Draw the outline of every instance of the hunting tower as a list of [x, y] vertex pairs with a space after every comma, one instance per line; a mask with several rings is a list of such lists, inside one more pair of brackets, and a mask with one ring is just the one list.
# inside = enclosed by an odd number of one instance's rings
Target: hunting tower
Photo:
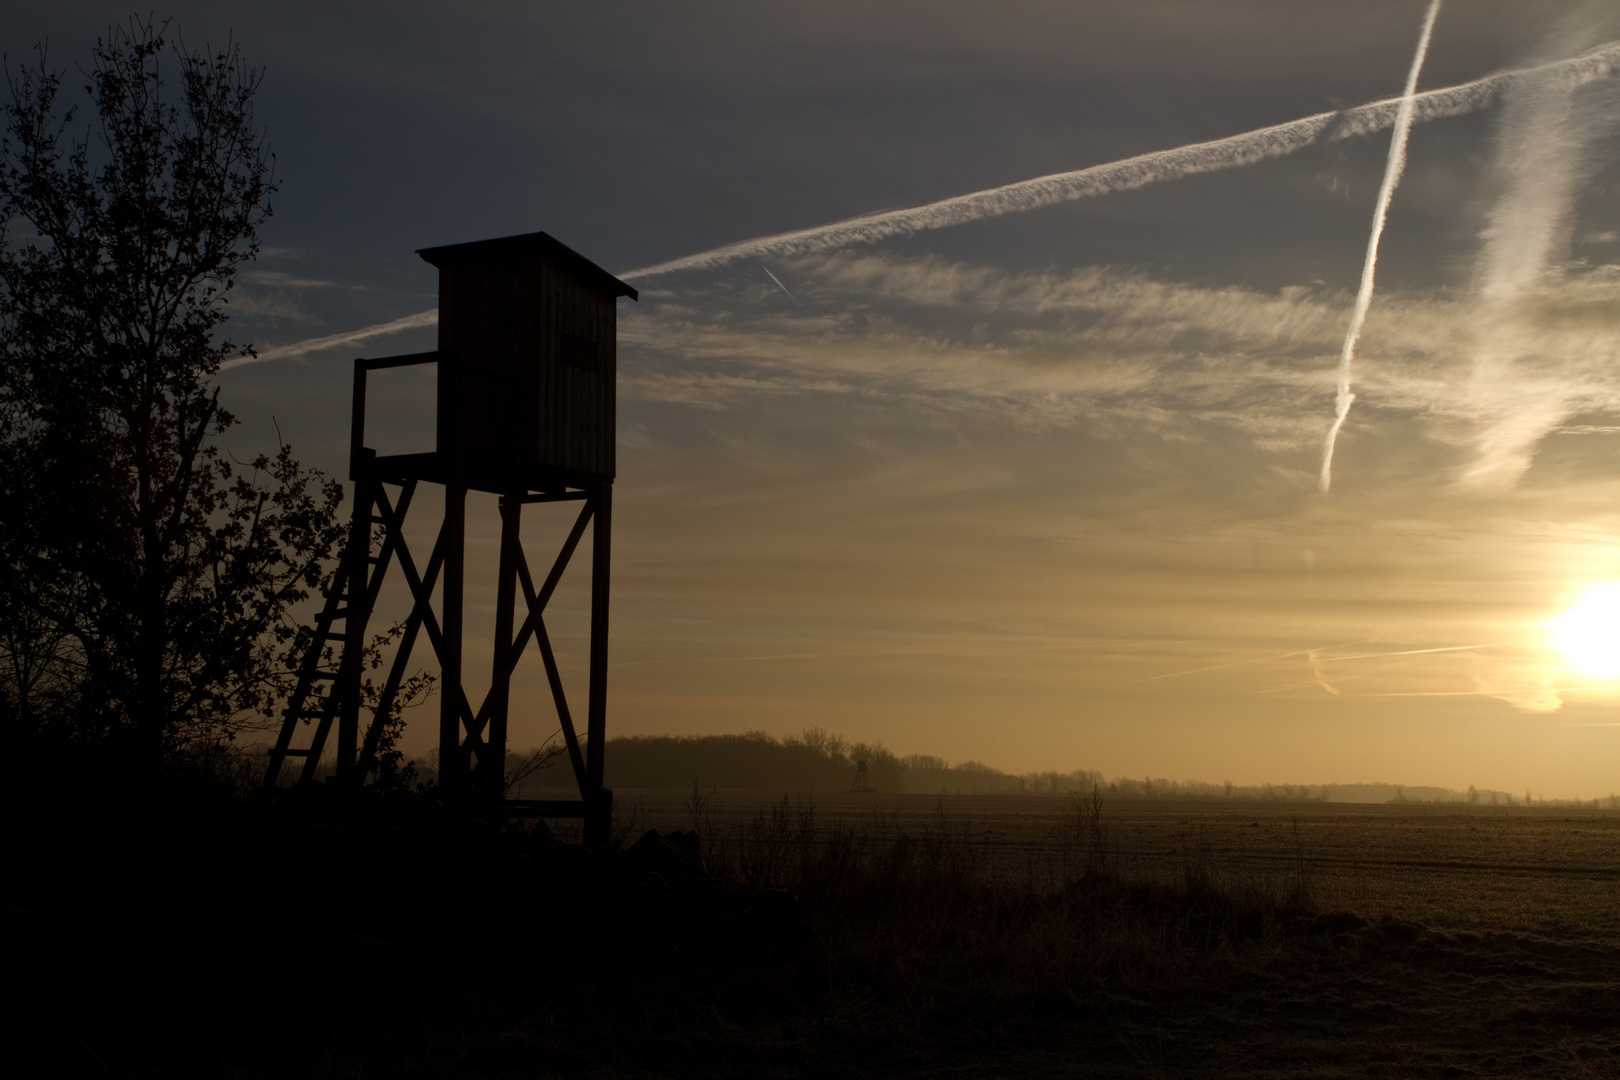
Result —
[[[416, 638], [425, 632], [440, 664], [440, 785], [490, 799], [502, 794], [511, 672], [532, 638], [541, 654], [580, 796], [577, 800], [504, 800], [505, 813], [584, 817], [588, 844], [605, 842], [612, 796], [603, 786], [612, 484], [615, 472], [616, 301], [636, 291], [543, 232], [420, 250], [417, 254], [440, 271], [439, 348], [434, 352], [355, 361], [350, 473], [355, 489], [349, 544], [331, 585], [271, 759], [265, 784], [275, 786], [290, 758], [303, 758], [300, 781], [316, 777], [331, 729], [338, 730], [332, 773], [337, 782], [361, 785], [376, 771], [379, 740], [398, 719], [398, 695]], [[494, 661], [489, 690], [475, 711], [463, 687], [462, 658], [466, 499], [469, 490], [499, 495], [502, 534], [497, 581]], [[369, 371], [420, 364], [437, 364], [435, 450], [380, 456], [365, 445], [366, 385]], [[580, 745], [542, 614], [588, 526], [592, 534], [590, 647], [585, 746]], [[396, 560], [414, 601], [384, 682], [374, 687], [363, 680], [367, 625], [386, 573]], [[536, 586], [520, 540], [521, 511], [526, 504], [582, 503], [547, 576]], [[432, 554], [420, 571], [405, 543], [401, 525], [420, 483], [443, 487], [443, 519]], [[362, 734], [360, 712], [371, 714]]]

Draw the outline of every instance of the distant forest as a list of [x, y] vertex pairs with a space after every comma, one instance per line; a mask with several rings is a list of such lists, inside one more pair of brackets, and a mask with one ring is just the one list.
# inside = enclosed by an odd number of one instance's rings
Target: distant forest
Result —
[[[859, 762], [866, 762], [865, 786], [872, 791], [913, 794], [1044, 795], [1098, 792], [1111, 797], [1208, 797], [1319, 802], [1508, 805], [1573, 805], [1575, 800], [1555, 800], [1470, 788], [1466, 791], [1382, 783], [1311, 785], [1281, 784], [1242, 785], [1149, 778], [1107, 778], [1095, 770], [1010, 774], [973, 760], [953, 764], [940, 757], [921, 754], [897, 755], [879, 743], [852, 743], [818, 728], [782, 740], [760, 731], [734, 735], [688, 736], [633, 736], [610, 739], [605, 758], [607, 786], [618, 789], [654, 788], [759, 789], [798, 791], [851, 791], [855, 786]], [[528, 781], [532, 784], [567, 785], [567, 761], [560, 757]], [[1581, 801], [1580, 805], [1616, 806], [1620, 800], [1613, 797]]]
[[801, 736], [779, 740], [763, 732], [698, 737], [638, 736], [610, 739], [606, 757], [607, 785], [620, 788], [693, 787], [844, 791], [855, 788], [860, 762], [865, 762], [865, 785], [869, 790], [905, 793], [1008, 794], [1089, 790], [1102, 781], [1101, 774], [1086, 772], [1012, 775], [971, 760], [953, 766], [941, 758], [924, 755], [899, 756], [877, 743], [852, 743], [819, 729], [810, 729]]

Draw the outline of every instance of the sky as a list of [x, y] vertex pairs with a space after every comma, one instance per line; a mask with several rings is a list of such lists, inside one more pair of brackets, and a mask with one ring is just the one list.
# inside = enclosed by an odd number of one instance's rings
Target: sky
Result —
[[[167, 6], [190, 45], [234, 40], [265, 74], [257, 105], [281, 183], [261, 256], [234, 293], [230, 334], [267, 357], [220, 373], [222, 397], [243, 422], [225, 440], [240, 455], [273, 447], [278, 430], [309, 465], [345, 472], [351, 359], [434, 348], [435, 271], [412, 253], [421, 247], [544, 230], [637, 287], [640, 301], [621, 300], [609, 734], [828, 731], [994, 767], [1254, 783], [1398, 782], [1593, 797], [1620, 789], [1620, 595], [1620, 459], [1620, 81], [1603, 53], [1576, 80], [1560, 62], [1620, 40], [1620, 3], [1449, 1], [1440, 8], [1416, 85], [1420, 94], [1527, 67], [1444, 116], [1416, 112], [1378, 250], [1377, 271], [1327, 493], [1319, 477], [1344, 344], [1391, 144], [1391, 125], [1334, 118], [1309, 146], [1255, 160], [905, 233], [753, 249], [725, 262], [633, 274], [732, 244], [1179, 148], [1401, 95], [1428, 4], [1419, 0], [846, 3], [217, 2]], [[121, 4], [0, 0], [0, 47], [14, 66], [46, 38], [53, 65], [83, 63]], [[379, 384], [368, 423], [382, 451], [428, 448], [432, 386], [405, 373]], [[486, 671], [497, 537], [491, 505], [470, 512], [468, 670]], [[539, 744], [556, 728], [537, 656], [517, 674], [512, 743]], [[559, 592], [553, 626], [583, 709], [583, 577]], [[399, 320], [411, 327], [315, 350], [299, 344]], [[531, 561], [567, 523], [530, 520]], [[432, 745], [437, 708], [413, 721], [407, 745]]]

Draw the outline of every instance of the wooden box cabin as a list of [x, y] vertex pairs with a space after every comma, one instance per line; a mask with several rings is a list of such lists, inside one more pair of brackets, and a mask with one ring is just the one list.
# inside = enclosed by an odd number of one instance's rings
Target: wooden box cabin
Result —
[[411, 454], [375, 462], [380, 476], [401, 472], [493, 493], [545, 490], [613, 478], [615, 470], [616, 299], [621, 296], [638, 297], [635, 290], [542, 231], [516, 236], [423, 249], [417, 254], [439, 270], [440, 286], [436, 455], [430, 464]]

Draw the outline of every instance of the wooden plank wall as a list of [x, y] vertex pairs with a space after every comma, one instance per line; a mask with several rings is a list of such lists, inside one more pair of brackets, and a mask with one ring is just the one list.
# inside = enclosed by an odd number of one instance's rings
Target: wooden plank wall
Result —
[[[542, 262], [539, 278], [540, 329], [543, 359], [539, 367], [539, 405], [538, 462], [611, 478], [615, 467], [615, 343], [616, 303], [549, 261]], [[590, 371], [562, 362], [562, 334], [571, 333], [595, 343], [596, 371]]]
[[[610, 478], [615, 471], [616, 298], [602, 294], [538, 253], [451, 264], [440, 271], [440, 349], [453, 350], [463, 365], [440, 365], [439, 448], [449, 452], [459, 438], [474, 486], [483, 487], [480, 478], [526, 474], [532, 465], [558, 467]], [[595, 372], [562, 362], [564, 332], [594, 342]]]

